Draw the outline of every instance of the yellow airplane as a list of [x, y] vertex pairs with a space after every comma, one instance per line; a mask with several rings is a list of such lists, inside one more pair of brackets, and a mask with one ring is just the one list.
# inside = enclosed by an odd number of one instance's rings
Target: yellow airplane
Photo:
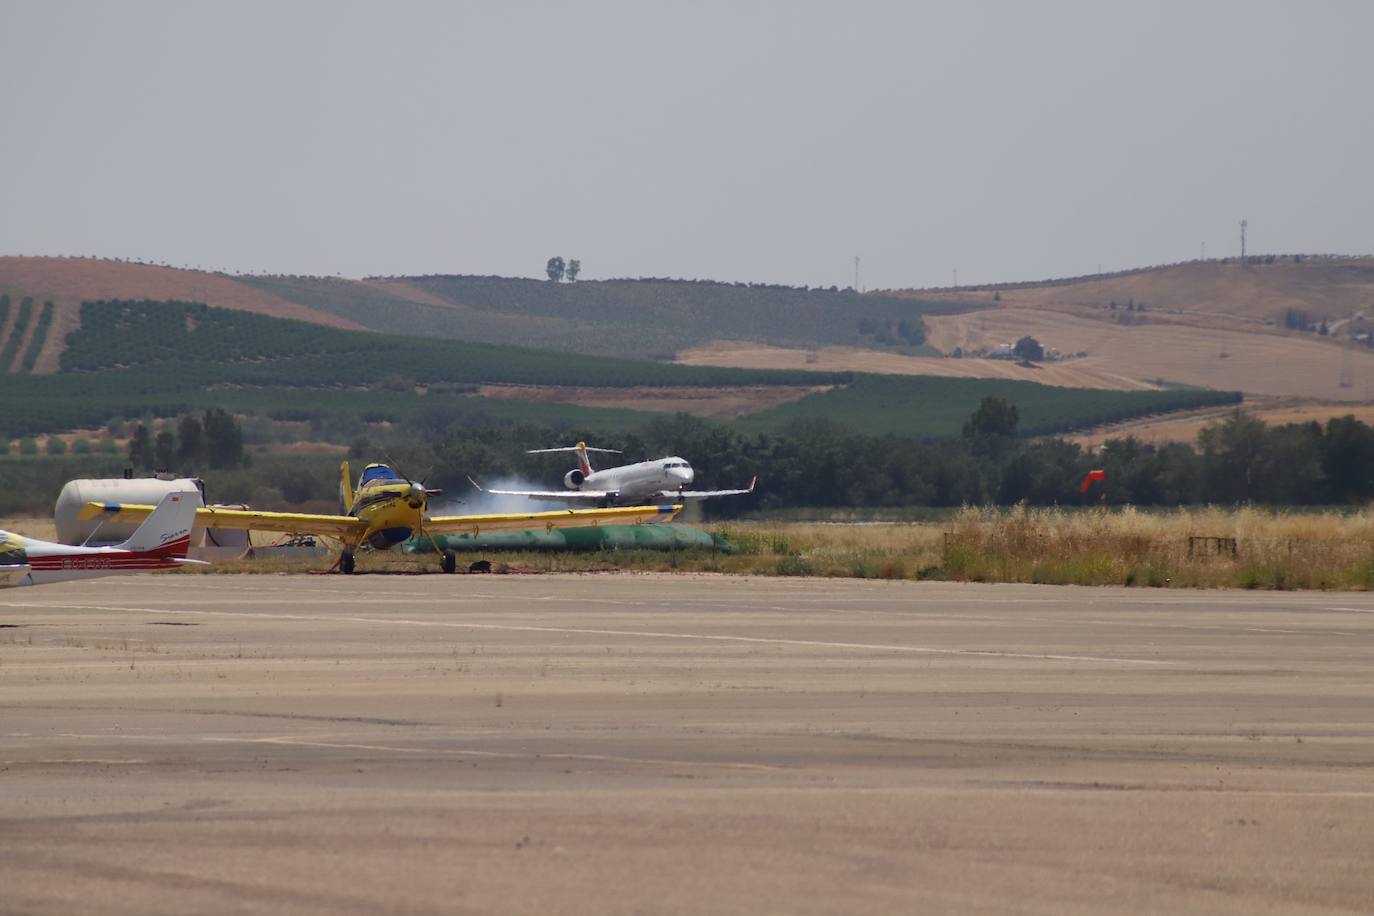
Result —
[[[269, 531], [293, 534], [314, 534], [337, 539], [343, 544], [338, 566], [345, 575], [354, 573], [356, 550], [365, 544], [375, 549], [389, 549], [415, 535], [459, 533], [477, 534], [484, 531], [590, 527], [602, 524], [634, 524], [671, 521], [682, 508], [680, 504], [530, 513], [426, 517], [429, 498], [442, 492], [402, 477], [386, 464], [369, 464], [361, 474], [356, 490], [352, 484], [348, 462], [341, 463], [341, 515], [329, 515], [201, 507], [196, 510], [196, 527], [208, 528]], [[141, 520], [155, 510], [153, 505], [90, 502], [81, 510], [80, 519], [102, 518], [106, 522], [123, 523]], [[457, 565], [453, 551], [443, 551], [441, 565], [444, 572], [453, 574]]]

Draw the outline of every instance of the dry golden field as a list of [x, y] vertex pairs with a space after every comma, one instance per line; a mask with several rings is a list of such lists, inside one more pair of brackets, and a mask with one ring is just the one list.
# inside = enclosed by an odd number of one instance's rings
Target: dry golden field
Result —
[[[1299, 396], [1340, 401], [1365, 401], [1374, 393], [1374, 350], [1346, 347], [1315, 336], [1250, 332], [1159, 323], [1130, 326], [1051, 311], [1016, 308], [998, 308], [960, 314], [925, 318], [930, 343], [943, 352], [989, 348], [1028, 335], [1065, 353], [1086, 352], [1088, 357], [1066, 363], [1070, 367], [1111, 371], [1125, 377], [1276, 396]], [[1352, 387], [1342, 387], [1343, 376], [1348, 377]]]
[[[1291, 589], [1374, 589], [1374, 507], [1348, 514], [1205, 508], [1165, 511], [1016, 509], [965, 508], [947, 522], [880, 525], [780, 524], [754, 523], [721, 526], [721, 533], [741, 548], [739, 554], [716, 562], [721, 571], [757, 574], [844, 576], [864, 578], [934, 578], [961, 581], [1012, 582], [1052, 584]], [[1234, 556], [1227, 543], [1197, 538], [1234, 540]]]
[[895, 291], [897, 295], [964, 302], [983, 301], [1008, 307], [1062, 310], [1098, 309], [1114, 301], [1123, 306], [1129, 301], [1145, 304], [1152, 311], [1181, 312], [1184, 320], [1214, 317], [1246, 322], [1280, 321], [1287, 308], [1304, 309], [1313, 320], [1341, 319], [1366, 309], [1374, 314], [1374, 258], [1306, 258], [1300, 264], [1284, 257], [1271, 264], [1245, 265], [1215, 261], [1193, 262], [1091, 279], [1000, 290], [998, 300], [991, 289]]
[[1071, 584], [1296, 589], [1374, 589], [1374, 509], [1353, 513], [1293, 513], [1254, 509], [1228, 510], [1208, 508], [1151, 513], [1134, 510], [1073, 512], [1018, 508], [1009, 511], [966, 509], [947, 527], [941, 550], [942, 576], [956, 580]]
[[1008, 360], [954, 359], [939, 357], [915, 357], [850, 347], [827, 347], [814, 350], [791, 349], [747, 342], [717, 341], [708, 345], [682, 351], [675, 360], [682, 364], [771, 369], [795, 369], [815, 371], [858, 371], [878, 373], [1029, 381], [1052, 386], [1116, 390], [1155, 390], [1161, 386], [1112, 371], [1103, 360], [1086, 359], [1028, 367]]
[[[1096, 447], [1109, 439], [1131, 437], [1156, 445], [1176, 442], [1195, 443], [1199, 432], [1205, 427], [1222, 421], [1236, 410], [1234, 406], [1211, 408], [1201, 411], [1184, 411], [1144, 418], [1098, 428], [1081, 434], [1065, 436], [1067, 440], [1089, 447]], [[1367, 424], [1374, 425], [1374, 404], [1360, 404], [1307, 401], [1299, 399], [1260, 399], [1246, 399], [1241, 411], [1270, 425], [1316, 422], [1323, 425], [1331, 419], [1350, 415]]]

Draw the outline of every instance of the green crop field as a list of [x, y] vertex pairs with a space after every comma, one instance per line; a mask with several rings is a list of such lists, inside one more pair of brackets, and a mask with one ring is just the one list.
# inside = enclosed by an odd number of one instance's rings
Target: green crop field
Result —
[[[275, 420], [319, 421], [356, 432], [362, 424], [396, 421], [427, 431], [519, 424], [629, 432], [662, 414], [534, 401], [493, 400], [474, 396], [480, 384], [574, 385], [609, 388], [694, 386], [835, 385], [833, 390], [736, 421], [741, 431], [776, 431], [799, 421], [824, 420], [855, 432], [932, 439], [955, 436], [984, 396], [1004, 397], [1019, 408], [1023, 433], [1059, 432], [1161, 411], [1238, 400], [1235, 394], [1203, 391], [1115, 392], [1054, 388], [1024, 382], [697, 367], [335, 329], [190, 303], [137, 301], [84, 303], [80, 330], [70, 333], [57, 375], [0, 375], [0, 433], [12, 437], [44, 434], [146, 416], [171, 417], [212, 406]], [[52, 318], [46, 307], [38, 322], [45, 328]]]
[[32, 313], [33, 301], [31, 297], [25, 297], [21, 302], [13, 324], [3, 347], [0, 351], [0, 372], [8, 372], [15, 359], [28, 328]]
[[[376, 330], [509, 344], [514, 343], [579, 353], [669, 358], [681, 350], [716, 340], [744, 340], [802, 348], [829, 345], [878, 346], [923, 353], [924, 331], [920, 316], [963, 310], [964, 305], [860, 294], [850, 290], [809, 289], [770, 285], [648, 279], [561, 283], [515, 278], [460, 276], [425, 276], [365, 283], [325, 278], [285, 277], [243, 277], [240, 281], [291, 300], [344, 317]], [[416, 288], [450, 307], [405, 299], [405, 287]]]
[[860, 434], [895, 434], [924, 440], [960, 436], [962, 427], [984, 397], [1001, 397], [1019, 409], [1021, 433], [1028, 435], [1054, 434], [1164, 411], [1240, 402], [1238, 393], [1195, 390], [1132, 392], [1060, 388], [1019, 381], [961, 379], [944, 377], [862, 375], [846, 386], [805, 398], [737, 421], [746, 428], [773, 432], [800, 421], [827, 420]]
[[54, 317], [54, 303], [49, 301], [44, 303], [38, 320], [21, 360], [21, 369], [25, 372], [30, 372], [34, 369], [37, 359], [43, 348]]
[[192, 303], [135, 301], [131, 302], [89, 302], [82, 305], [81, 328], [69, 335], [60, 365], [65, 373], [166, 365], [168, 371], [211, 384], [328, 387], [378, 384], [495, 383], [604, 387], [657, 386], [708, 386], [826, 384], [846, 381], [850, 374], [699, 367], [541, 351], [527, 348], [348, 331]]

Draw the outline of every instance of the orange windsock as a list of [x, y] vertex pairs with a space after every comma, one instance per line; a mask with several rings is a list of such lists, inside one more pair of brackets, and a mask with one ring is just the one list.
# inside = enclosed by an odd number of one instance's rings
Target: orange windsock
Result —
[[1093, 481], [1099, 481], [1105, 484], [1106, 476], [1104, 469], [1093, 469], [1088, 472], [1081, 485], [1080, 489], [1080, 493], [1086, 493], [1090, 487]]

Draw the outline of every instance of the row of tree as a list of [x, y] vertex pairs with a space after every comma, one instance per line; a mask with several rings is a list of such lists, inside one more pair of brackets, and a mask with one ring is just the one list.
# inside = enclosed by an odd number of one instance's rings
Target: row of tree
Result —
[[[944, 443], [921, 443], [894, 436], [857, 436], [823, 421], [802, 422], [777, 434], [748, 435], [685, 415], [662, 418], [637, 433], [610, 438], [594, 430], [515, 427], [459, 432], [418, 449], [398, 444], [391, 450], [413, 467], [439, 467], [438, 481], [461, 491], [466, 473], [486, 480], [507, 477], [552, 484], [567, 469], [549, 456], [526, 456], [523, 450], [582, 440], [623, 449], [629, 461], [675, 454], [689, 459], [697, 471], [696, 485], [709, 488], [736, 486], [758, 474], [758, 492], [752, 496], [708, 501], [707, 514], [721, 518], [755, 510], [794, 507], [897, 507], [1029, 502], [1034, 505], [1126, 504], [1164, 506], [1201, 504], [1358, 505], [1374, 499], [1374, 429], [1351, 416], [1318, 423], [1272, 427], [1240, 412], [1203, 432], [1196, 444], [1150, 444], [1130, 437], [1110, 440], [1095, 453], [1063, 439], [1019, 439], [1017, 409], [1000, 398], [986, 398], [965, 426], [962, 437]], [[1107, 486], [1082, 494], [1078, 489], [1089, 469], [1104, 468]]]
[[[845, 508], [945, 507], [992, 504], [1177, 506], [1199, 504], [1362, 505], [1374, 500], [1374, 428], [1350, 416], [1319, 423], [1270, 426], [1241, 412], [1203, 431], [1195, 444], [1149, 444], [1130, 437], [1111, 440], [1095, 452], [1061, 439], [1020, 439], [1018, 410], [1002, 399], [986, 398], [955, 440], [929, 444], [894, 436], [858, 436], [823, 421], [805, 421], [777, 433], [749, 434], [685, 415], [665, 416], [631, 434], [587, 428], [489, 425], [452, 431], [446, 423], [430, 427], [430, 439], [418, 435], [423, 423], [397, 430], [392, 442], [375, 430], [353, 444], [352, 457], [361, 461], [387, 459], [414, 476], [423, 476], [457, 496], [469, 490], [466, 474], [487, 482], [506, 478], [555, 487], [567, 467], [560, 456], [527, 456], [524, 450], [579, 441], [623, 449], [626, 462], [678, 454], [693, 462], [699, 487], [737, 487], [758, 474], [758, 491], [753, 495], [707, 501], [706, 515], [719, 518], [755, 511], [800, 507]], [[233, 482], [261, 504], [332, 500], [337, 481], [329, 460], [294, 462], [284, 468], [254, 470], [251, 478], [233, 469], [248, 466], [237, 422], [224, 410], [188, 415], [156, 432], [143, 422], [133, 428], [128, 459], [137, 467], [195, 473], [215, 469], [212, 486]], [[1091, 469], [1105, 470], [1105, 485], [1080, 494], [1080, 484]], [[36, 441], [20, 451], [38, 452]]]
[[143, 470], [173, 470], [183, 473], [197, 472], [206, 468], [219, 470], [239, 467], [245, 463], [242, 429], [237, 419], [222, 408], [211, 408], [200, 417], [193, 414], [182, 415], [174, 426], [167, 424], [154, 434], [145, 423], [138, 423], [129, 439], [128, 459], [132, 467]]

